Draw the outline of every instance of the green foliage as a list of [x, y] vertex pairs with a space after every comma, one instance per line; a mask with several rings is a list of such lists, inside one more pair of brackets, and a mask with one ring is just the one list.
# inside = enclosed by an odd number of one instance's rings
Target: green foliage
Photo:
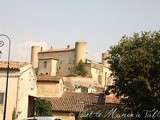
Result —
[[52, 116], [52, 104], [48, 101], [40, 99], [39, 98], [36, 102], [35, 109], [36, 107], [36, 115], [39, 116]]
[[12, 120], [16, 120], [16, 113], [15, 108], [12, 114]]
[[87, 75], [87, 71], [85, 70], [85, 66], [83, 65], [85, 65], [81, 59], [79, 63], [76, 67], [76, 74], [82, 76], [86, 76]]
[[114, 78], [115, 85], [111, 86], [110, 90], [116, 94], [117, 96], [121, 96], [122, 97], [122, 101], [127, 107], [131, 109], [133, 113], [137, 112], [141, 113], [141, 117], [144, 116], [144, 110], [151, 110], [155, 108], [155, 109], [160, 110], [160, 106], [159, 108], [160, 102], [160, 32], [142, 32], [141, 34], [137, 33], [136, 33], [132, 36], [131, 37], [123, 36], [120, 42], [116, 45], [110, 48], [109, 52], [110, 56], [109, 55], [108, 59], [111, 69], [111, 71], [113, 71], [112, 75], [113, 75], [115, 79]]

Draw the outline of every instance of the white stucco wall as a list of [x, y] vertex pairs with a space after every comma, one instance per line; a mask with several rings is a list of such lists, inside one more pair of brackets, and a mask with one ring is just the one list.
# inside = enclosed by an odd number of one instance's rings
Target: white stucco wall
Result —
[[28, 105], [29, 99], [28, 101], [29, 96], [35, 96], [36, 98], [37, 91], [36, 80], [36, 76], [33, 70], [31, 65], [28, 65], [28, 66], [21, 68], [21, 69], [18, 85], [18, 94], [17, 105], [17, 109], [16, 113], [18, 114], [18, 119], [16, 120], [21, 120], [25, 118], [27, 118], [28, 112]]
[[41, 82], [37, 82], [37, 88], [38, 94], [37, 92], [38, 97], [60, 97], [62, 95], [63, 91], [63, 83], [61, 79], [58, 83], [56, 82], [43, 82], [45, 81]]
[[[12, 118], [12, 114], [14, 110], [16, 107], [17, 90], [17, 88], [18, 76], [17, 78], [18, 73], [16, 72], [10, 72], [10, 75], [8, 83], [8, 95], [7, 106], [7, 110], [6, 114], [7, 114], [6, 118], [7, 120], [11, 120]], [[4, 71], [0, 71], [0, 91], [4, 93], [5, 93], [6, 81], [6, 72]], [[5, 107], [1, 105], [0, 110], [1, 108], [0, 116], [3, 117], [3, 107]], [[3, 100], [3, 104], [4, 106], [4, 102]]]
[[[20, 113], [17, 120], [22, 120], [23, 118], [27, 118], [28, 108], [28, 97], [29, 95], [34, 96], [36, 96], [36, 77], [32, 68], [31, 65], [29, 65], [22, 68], [21, 68], [19, 72], [11, 71], [10, 70], [10, 75], [8, 83], [8, 92], [7, 109], [7, 113], [6, 120], [12, 120], [12, 115], [14, 110], [14, 108], [17, 114]], [[6, 78], [6, 70], [1, 70], [0, 73], [0, 90], [1, 92], [5, 92]], [[0, 110], [0, 115], [1, 117], [3, 116], [2, 114], [3, 108], [1, 105]]]

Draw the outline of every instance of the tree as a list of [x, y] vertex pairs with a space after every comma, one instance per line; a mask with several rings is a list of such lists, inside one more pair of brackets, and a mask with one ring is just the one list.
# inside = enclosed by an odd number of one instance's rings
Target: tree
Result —
[[85, 66], [83, 65], [85, 65], [81, 59], [80, 61], [76, 67], [76, 74], [84, 77], [85, 76], [87, 75], [87, 71], [85, 70]]
[[35, 102], [36, 115], [39, 116], [52, 116], [53, 112], [52, 114], [52, 104], [48, 101], [40, 99], [37, 99], [36, 104]]
[[15, 107], [12, 114], [12, 120], [16, 120], [16, 114]]
[[[159, 32], [155, 31], [156, 32], [142, 32], [141, 34], [137, 33], [134, 33], [134, 35], [130, 37], [126, 36], [123, 36], [119, 43], [116, 45], [111, 47], [109, 51], [109, 57], [107, 58], [110, 65], [110, 68], [112, 72], [112, 76], [114, 77], [114, 85], [110, 87], [110, 91], [116, 94], [117, 96], [122, 98], [121, 101], [128, 108], [134, 113], [140, 113], [141, 117], [138, 119], [145, 119], [149, 120], [154, 118], [149, 117], [149, 115], [146, 119], [145, 116], [147, 111], [145, 110], [153, 110], [153, 111], [149, 113], [153, 115], [155, 109], [156, 110], [160, 110], [160, 106], [159, 108], [160, 102], [160, 30]], [[159, 118], [155, 117], [154, 120]]]

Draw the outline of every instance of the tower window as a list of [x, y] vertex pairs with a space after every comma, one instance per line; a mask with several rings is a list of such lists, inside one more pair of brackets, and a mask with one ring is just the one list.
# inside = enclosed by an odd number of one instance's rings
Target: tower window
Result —
[[44, 68], [47, 68], [47, 61], [44, 61]]

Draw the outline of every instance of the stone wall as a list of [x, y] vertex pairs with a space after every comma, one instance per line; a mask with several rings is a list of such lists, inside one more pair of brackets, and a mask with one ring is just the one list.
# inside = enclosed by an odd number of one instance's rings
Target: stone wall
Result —
[[38, 74], [41, 75], [43, 74], [44, 75], [56, 76], [57, 74], [58, 60], [50, 59], [39, 59]]
[[39, 53], [39, 59], [53, 58], [58, 60], [58, 69], [56, 66], [52, 66], [52, 67], [56, 67], [58, 72], [58, 75], [62, 75], [66, 76], [64, 75], [69, 75], [73, 73], [74, 69], [75, 61], [75, 51], [74, 49], [72, 50], [67, 51], [53, 52], [49, 52]]
[[58, 82], [37, 82], [37, 87], [38, 91], [37, 95], [38, 93], [38, 97], [60, 97], [62, 95], [63, 91], [63, 85], [61, 80], [60, 82], [56, 83]]

